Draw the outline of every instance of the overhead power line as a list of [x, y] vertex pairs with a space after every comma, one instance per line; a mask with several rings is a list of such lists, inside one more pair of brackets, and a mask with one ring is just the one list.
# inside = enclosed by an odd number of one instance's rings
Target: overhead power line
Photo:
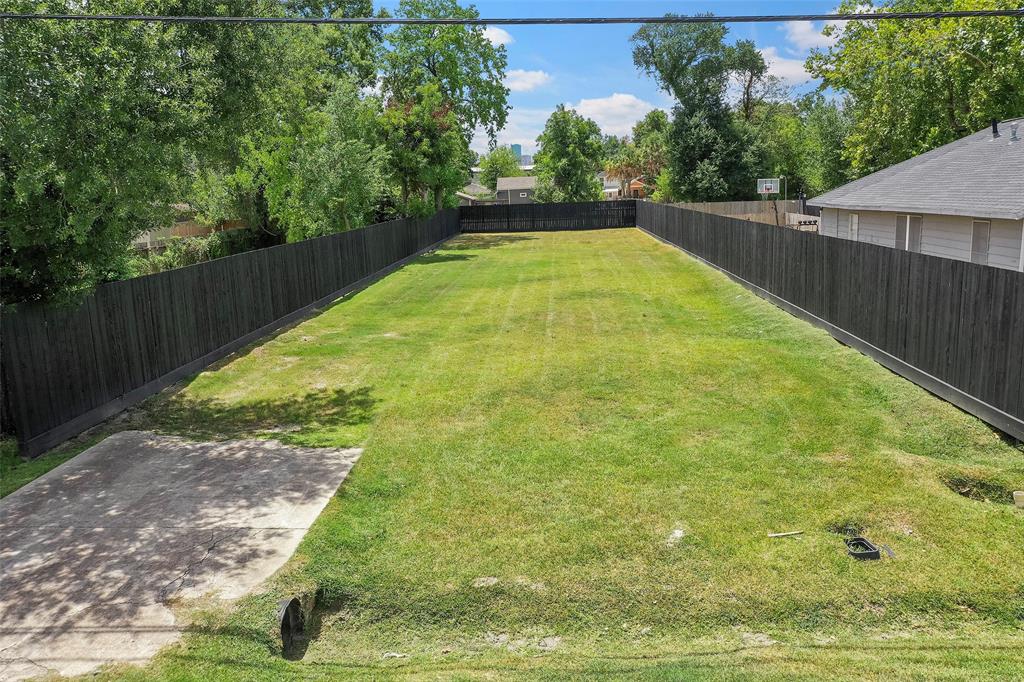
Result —
[[828, 14], [707, 16], [701, 15], [645, 17], [477, 18], [334, 17], [254, 17], [81, 14], [30, 14], [0, 13], [0, 20], [38, 20], [178, 23], [245, 24], [412, 25], [578, 25], [601, 24], [673, 24], [724, 23], [763, 23], [797, 21], [866, 21], [889, 20], [923, 20], [953, 18], [1024, 17], [1023, 9], [911, 12], [844, 13]]

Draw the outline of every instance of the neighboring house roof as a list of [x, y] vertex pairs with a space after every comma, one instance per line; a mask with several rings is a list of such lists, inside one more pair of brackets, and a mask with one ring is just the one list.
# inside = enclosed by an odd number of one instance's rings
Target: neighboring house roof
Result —
[[[999, 137], [993, 137], [990, 127], [973, 134], [847, 184], [808, 201], [810, 205], [828, 208], [910, 212], [992, 218], [1024, 219], [1024, 130], [1023, 119], [1018, 118], [999, 123]], [[1017, 140], [1011, 140], [1011, 126], [1018, 123]]]
[[491, 192], [487, 187], [477, 182], [472, 182], [461, 189], [462, 193], [473, 195], [490, 194]]
[[531, 190], [535, 189], [537, 180], [536, 176], [522, 176], [520, 177], [502, 177], [497, 179], [496, 191], [509, 190]]

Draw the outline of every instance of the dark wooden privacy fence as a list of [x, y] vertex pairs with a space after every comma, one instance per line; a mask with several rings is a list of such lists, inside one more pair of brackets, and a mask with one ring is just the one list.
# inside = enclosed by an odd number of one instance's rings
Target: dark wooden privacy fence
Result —
[[838, 339], [872, 357], [889, 368], [1020, 439], [1024, 439], [1024, 273], [779, 228], [648, 202], [638, 203], [637, 226], [715, 266], [786, 309], [829, 330]]
[[163, 273], [102, 285], [79, 306], [68, 308], [27, 307], [2, 315], [2, 356], [4, 412], [21, 443], [23, 454], [34, 455], [224, 356], [383, 274], [417, 253], [459, 232], [458, 213], [452, 208], [425, 220], [403, 219], [302, 242], [249, 252]]
[[461, 231], [466, 232], [505, 232], [578, 230], [636, 226], [636, 200], [621, 200], [577, 203], [525, 204], [464, 206], [459, 208]]
[[400, 220], [295, 244], [254, 251], [177, 270], [101, 286], [79, 306], [71, 308], [24, 308], [1, 316], [0, 366], [5, 430], [17, 433], [24, 454], [35, 455], [126, 407], [387, 272], [423, 250], [461, 231], [488, 231], [573, 230], [636, 225], [719, 268], [778, 305], [829, 330], [837, 338], [1012, 435], [1024, 439], [1024, 274], [806, 233], [653, 203], [626, 201], [579, 204], [479, 206], [444, 211], [428, 220]]

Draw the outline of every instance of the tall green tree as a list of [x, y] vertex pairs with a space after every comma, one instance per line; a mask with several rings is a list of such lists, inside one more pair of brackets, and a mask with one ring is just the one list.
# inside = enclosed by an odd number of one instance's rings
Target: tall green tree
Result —
[[[1020, 115], [1024, 108], [1024, 22], [1014, 18], [976, 18], [902, 22], [898, 21], [850, 22], [840, 31], [835, 47], [812, 54], [807, 63], [810, 73], [823, 79], [825, 85], [846, 92], [854, 124], [844, 146], [855, 175], [860, 176], [891, 165], [985, 127], [991, 118], [1002, 119]], [[952, 3], [933, 0], [894, 0], [877, 5], [876, 11], [927, 11], [941, 9], [963, 10], [1020, 7], [1019, 0], [956, 0]], [[844, 0], [839, 11], [851, 11], [863, 3], [853, 0]]]
[[[329, 66], [334, 76], [354, 80], [362, 87], [374, 86], [377, 79], [384, 37], [383, 27], [367, 25], [321, 25], [312, 27], [303, 26], [297, 34], [301, 39], [312, 41], [324, 50], [327, 60], [317, 60]], [[320, 18], [369, 17], [374, 15], [372, 0], [283, 0], [282, 4], [289, 16]]]
[[739, 90], [739, 99], [736, 108], [745, 121], [751, 121], [757, 106], [768, 99], [782, 100], [785, 94], [785, 89], [778, 78], [769, 74], [767, 65], [762, 54], [757, 49], [754, 42], [750, 40], [741, 40], [727, 48], [727, 63], [730, 75]]
[[602, 136], [602, 152], [604, 160], [607, 161], [619, 155], [630, 142], [629, 138], [626, 136], [619, 137], [614, 135], [606, 134]]
[[503, 146], [495, 149], [480, 159], [481, 177], [481, 183], [492, 191], [496, 191], [497, 179], [501, 177], [517, 177], [524, 174], [519, 166], [519, 161], [509, 147]]
[[[170, 219], [169, 205], [180, 199], [189, 159], [213, 162], [231, 153], [235, 141], [261, 112], [260, 91], [274, 65], [263, 41], [270, 27], [200, 26], [140, 23], [35, 21], [5, 22], [0, 33], [0, 229], [0, 272], [3, 302], [34, 301], [67, 298], [117, 274], [133, 237]], [[205, 0], [160, 3], [161, 14], [264, 14], [277, 9], [257, 0], [233, 0], [231, 7]], [[136, 13], [138, 4], [124, 0], [96, 0], [88, 4], [90, 13]], [[7, 0], [6, 11], [36, 12], [39, 5], [29, 0]], [[65, 0], [47, 4], [47, 11], [75, 13], [81, 4]]]
[[269, 212], [278, 220], [290, 242], [360, 227], [370, 222], [378, 200], [384, 189], [388, 153], [378, 139], [379, 106], [375, 99], [361, 99], [355, 81], [342, 79], [336, 86], [322, 111], [315, 112], [288, 158], [271, 173], [267, 194]]
[[673, 183], [668, 194], [689, 201], [709, 201], [745, 198], [753, 193], [753, 183], [759, 163], [757, 156], [759, 148], [749, 126], [735, 123], [725, 99], [726, 89], [733, 71], [752, 68], [751, 45], [729, 46], [725, 44], [726, 28], [722, 23], [713, 22], [704, 24], [660, 24], [643, 26], [632, 37], [634, 62], [637, 67], [655, 78], [664, 89], [676, 98], [671, 132], [668, 137], [667, 162], [670, 173], [658, 176]]
[[669, 138], [669, 177], [673, 183], [670, 194], [684, 201], [722, 201], [744, 199], [753, 196], [756, 190], [755, 180], [762, 166], [763, 151], [752, 128], [740, 122], [710, 118], [702, 112], [688, 114], [678, 106], [674, 112], [673, 126]]
[[601, 131], [595, 122], [582, 116], [575, 111], [560, 104], [547, 121], [544, 130], [538, 138], [539, 150], [535, 158], [538, 181], [536, 197], [541, 202], [574, 202], [599, 200], [602, 196], [602, 187], [596, 175], [602, 164], [603, 152]]
[[646, 190], [649, 195], [653, 193], [657, 179], [662, 173], [668, 161], [669, 155], [669, 135], [671, 126], [667, 113], [662, 110], [653, 110], [635, 124], [633, 130], [633, 139], [640, 162], [640, 175], [644, 182]]
[[[488, 40], [480, 26], [447, 25], [403, 25], [386, 37], [391, 46], [385, 57], [382, 84], [386, 96], [399, 100], [410, 100], [419, 87], [428, 83], [436, 84], [445, 99], [453, 104], [455, 114], [467, 140], [471, 138], [476, 128], [481, 127], [493, 141], [497, 131], [505, 126], [509, 107], [507, 100], [509, 91], [503, 83], [507, 62], [505, 46], [495, 46]], [[454, 0], [401, 0], [397, 14], [402, 17], [415, 18], [443, 17], [478, 18], [479, 14], [473, 6], [463, 7]]]
[[636, 122], [632, 130], [632, 140], [636, 145], [641, 145], [651, 139], [658, 137], [664, 138], [667, 134], [670, 128], [670, 121], [667, 113], [661, 109], [654, 109], [646, 114], [644, 117]]
[[[268, 73], [261, 95], [263, 116], [248, 127], [245, 134], [235, 140], [235, 154], [214, 168], [197, 162], [189, 201], [208, 223], [240, 218], [253, 228], [276, 235], [282, 240], [296, 231], [281, 223], [281, 202], [276, 202], [277, 211], [271, 210], [268, 192], [283, 193], [296, 182], [294, 159], [303, 136], [323, 122], [328, 101], [338, 85], [353, 82], [365, 89], [377, 82], [383, 37], [379, 26], [326, 26], [278, 26], [265, 37], [264, 50], [273, 56], [273, 71]], [[371, 16], [373, 12], [371, 0], [287, 0], [284, 5], [288, 16], [313, 17]], [[210, 198], [227, 200], [211, 202]]]
[[430, 83], [418, 87], [412, 98], [403, 100], [393, 98], [387, 104], [382, 119], [382, 129], [390, 160], [390, 173], [401, 189], [402, 210], [411, 215], [425, 215], [452, 203], [455, 192], [468, 181], [470, 152], [452, 104], [443, 96], [437, 84]]
[[848, 108], [826, 99], [819, 93], [813, 93], [800, 98], [797, 105], [801, 114], [802, 130], [800, 138], [802, 170], [800, 174], [806, 184], [804, 190], [810, 196], [818, 195], [848, 182], [854, 178], [849, 158], [844, 152], [845, 141], [849, 137], [853, 122]]
[[712, 22], [699, 24], [646, 24], [636, 31], [631, 38], [634, 64], [642, 71], [655, 79], [664, 90], [674, 97], [680, 107], [688, 113], [701, 112], [718, 116], [725, 110], [724, 97], [729, 77], [729, 54], [724, 41], [727, 31], [724, 24]]

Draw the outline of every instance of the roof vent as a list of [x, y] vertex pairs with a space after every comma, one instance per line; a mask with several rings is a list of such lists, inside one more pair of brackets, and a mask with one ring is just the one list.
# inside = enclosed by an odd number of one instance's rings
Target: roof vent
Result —
[[998, 123], [997, 119], [992, 119], [991, 124], [992, 134], [993, 138], [997, 138], [1001, 136], [998, 129]]
[[1010, 128], [1011, 132], [1011, 141], [1017, 141], [1021, 138], [1018, 137], [1018, 126], [1019, 124], [1015, 122], [1011, 124]]

